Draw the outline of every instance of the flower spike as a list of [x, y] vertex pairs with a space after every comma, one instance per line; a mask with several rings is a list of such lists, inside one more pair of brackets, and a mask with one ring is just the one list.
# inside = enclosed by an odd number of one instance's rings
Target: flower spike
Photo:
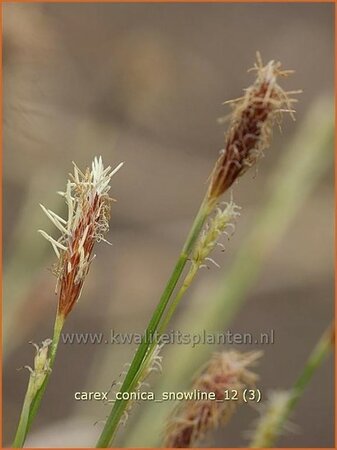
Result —
[[80, 297], [81, 291], [93, 257], [92, 253], [95, 242], [106, 241], [104, 237], [108, 231], [112, 199], [109, 197], [110, 183], [112, 176], [122, 167], [123, 162], [113, 169], [109, 166], [105, 168], [101, 157], [95, 157], [92, 163], [91, 170], [87, 169], [83, 173], [74, 162], [74, 171], [67, 183], [65, 192], [59, 192], [65, 199], [68, 209], [68, 216], [65, 220], [52, 211], [40, 205], [46, 215], [62, 234], [57, 240], [50, 236], [44, 230], [39, 230], [42, 236], [50, 242], [56, 254], [58, 261], [54, 268], [54, 272], [58, 279], [57, 288], [59, 294], [58, 313], [66, 317]]

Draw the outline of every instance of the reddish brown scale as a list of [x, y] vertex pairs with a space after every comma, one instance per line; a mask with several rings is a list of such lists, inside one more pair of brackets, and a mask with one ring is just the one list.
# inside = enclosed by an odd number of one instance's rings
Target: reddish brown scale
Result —
[[[87, 209], [87, 211], [83, 211], [83, 216], [73, 234], [70, 238], [70, 243], [68, 251], [63, 255], [60, 283], [60, 288], [58, 308], [59, 312], [66, 317], [70, 312], [80, 296], [85, 278], [89, 270], [90, 262], [93, 249], [95, 242], [95, 230], [99, 221], [102, 204], [102, 199], [96, 195], [92, 203]], [[84, 270], [81, 268], [80, 245], [81, 240], [88, 226], [88, 231], [83, 244], [83, 248], [85, 259], [88, 262]], [[69, 262], [72, 270], [68, 271], [68, 264]], [[79, 270], [83, 271], [80, 277], [78, 278]]]
[[[273, 110], [273, 104], [265, 100], [268, 84], [263, 82], [258, 91], [251, 94], [251, 99], [247, 103], [247, 107], [240, 113], [240, 117], [236, 119], [232, 127], [229, 131], [224, 152], [218, 160], [213, 175], [210, 190], [210, 197], [218, 197], [226, 191], [234, 182], [239, 177], [249, 168], [251, 152], [258, 148], [262, 132], [262, 128], [267, 121]], [[273, 90], [270, 96], [272, 100], [275, 95]]]
[[74, 164], [74, 173], [70, 175], [65, 191], [60, 193], [65, 199], [68, 209], [67, 221], [42, 205], [42, 209], [47, 216], [61, 232], [61, 236], [57, 240], [42, 230], [38, 230], [52, 245], [58, 260], [52, 269], [57, 278], [57, 284], [56, 289], [59, 294], [58, 313], [64, 317], [68, 315], [79, 298], [93, 258], [92, 253], [95, 242], [105, 241], [104, 236], [109, 230], [110, 209], [112, 200], [109, 195], [111, 177], [123, 166], [121, 162], [114, 170], [109, 166], [105, 168], [101, 157], [95, 157], [90, 168], [83, 172]]

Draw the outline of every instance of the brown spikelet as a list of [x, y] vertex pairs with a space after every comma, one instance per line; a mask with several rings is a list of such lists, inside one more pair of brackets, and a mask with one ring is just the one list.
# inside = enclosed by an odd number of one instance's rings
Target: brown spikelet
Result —
[[[100, 196], [96, 193], [90, 202], [87, 198], [82, 199], [83, 204], [81, 217], [75, 229], [74, 229], [66, 251], [61, 255], [59, 267], [59, 285], [60, 287], [58, 308], [61, 313], [67, 316], [80, 296], [84, 281], [87, 274], [92, 257], [92, 253], [96, 238], [96, 229], [102, 215], [108, 215], [110, 208], [109, 198], [106, 196]], [[80, 193], [86, 197], [86, 193]]]
[[[201, 373], [195, 380], [192, 386], [192, 391], [198, 392], [215, 393], [216, 400], [207, 399], [197, 400], [188, 400], [180, 403], [171, 416], [166, 430], [165, 443], [165, 447], [174, 448], [190, 448], [203, 439], [208, 432], [217, 428], [221, 425], [226, 424], [230, 419], [242, 397], [242, 393], [245, 388], [249, 386], [254, 386], [258, 377], [247, 368], [261, 356], [261, 352], [241, 353], [232, 351], [214, 354]], [[225, 392], [227, 390], [237, 390], [237, 400], [225, 400]]]
[[289, 75], [293, 71], [281, 70], [281, 64], [270, 61], [267, 65], [263, 66], [261, 58], [258, 52], [257, 61], [253, 69], [258, 73], [255, 83], [246, 90], [244, 96], [238, 99], [227, 102], [234, 108], [229, 118], [230, 122], [229, 128], [226, 134], [225, 147], [222, 151], [213, 171], [208, 194], [210, 199], [215, 200], [231, 186], [237, 178], [244, 174], [248, 168], [254, 165], [263, 154], [263, 150], [269, 146], [273, 126], [276, 122], [280, 124], [283, 112], [289, 112], [294, 118], [291, 104], [297, 100], [288, 98], [288, 94], [301, 92], [300, 91], [286, 92], [277, 84], [277, 77]]
[[108, 192], [110, 188], [109, 183], [112, 175], [121, 167], [121, 163], [114, 171], [110, 167], [104, 168], [101, 158], [95, 158], [92, 165], [92, 170], [87, 169], [84, 174], [74, 163], [74, 172], [67, 184], [66, 192], [59, 192], [65, 199], [68, 209], [68, 220], [63, 219], [41, 205], [43, 210], [61, 232], [61, 236], [57, 241], [40, 229], [39, 231], [52, 245], [59, 260], [54, 268], [54, 272], [58, 279], [57, 290], [59, 294], [58, 313], [66, 317], [80, 297], [81, 291], [93, 257], [92, 253], [95, 242], [104, 241], [104, 236], [109, 229], [110, 208], [112, 200], [109, 196]]

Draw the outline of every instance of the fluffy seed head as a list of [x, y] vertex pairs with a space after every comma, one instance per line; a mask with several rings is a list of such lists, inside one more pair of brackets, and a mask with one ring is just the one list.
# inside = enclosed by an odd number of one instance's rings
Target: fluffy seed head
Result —
[[[209, 432], [228, 422], [234, 412], [236, 407], [242, 396], [243, 389], [249, 386], [254, 386], [258, 377], [248, 369], [261, 355], [261, 352], [241, 353], [234, 351], [215, 353], [210, 360], [205, 366], [201, 373], [194, 381], [192, 389], [207, 393], [214, 392], [216, 400], [193, 400], [181, 402], [173, 412], [166, 430], [165, 447], [178, 448], [187, 448], [194, 447]], [[225, 389], [234, 389], [238, 391], [238, 401], [225, 400]]]
[[230, 123], [225, 139], [225, 148], [221, 152], [212, 174], [209, 190], [209, 198], [214, 201], [230, 187], [247, 169], [255, 164], [263, 154], [263, 150], [269, 146], [273, 127], [276, 122], [280, 124], [283, 112], [289, 112], [293, 118], [294, 111], [291, 104], [297, 100], [289, 98], [289, 95], [300, 91], [285, 92], [277, 83], [278, 76], [287, 76], [293, 71], [281, 70], [281, 63], [271, 61], [264, 66], [259, 53], [257, 53], [257, 62], [251, 70], [255, 70], [257, 75], [254, 84], [245, 90], [245, 94], [241, 98], [227, 102], [232, 106], [233, 110], [229, 117]]
[[112, 170], [110, 166], [104, 168], [102, 158], [95, 157], [91, 168], [83, 172], [74, 164], [74, 173], [70, 175], [65, 192], [58, 193], [65, 198], [68, 210], [68, 216], [66, 220], [41, 205], [42, 209], [61, 233], [60, 237], [56, 240], [40, 229], [39, 231], [51, 244], [59, 260], [54, 268], [54, 272], [58, 279], [57, 288], [59, 295], [58, 310], [60, 314], [67, 316], [80, 296], [84, 281], [89, 269], [93, 257], [92, 253], [95, 242], [105, 241], [104, 237], [109, 229], [109, 224], [111, 205], [112, 200], [109, 195], [111, 177], [120, 169], [122, 163]]
[[289, 423], [283, 424], [283, 418], [287, 413], [291, 396], [291, 391], [274, 391], [269, 394], [268, 399], [261, 407], [261, 415], [257, 422], [253, 435], [253, 438], [250, 446], [253, 448], [272, 447], [278, 436], [283, 433], [285, 429], [289, 428]]

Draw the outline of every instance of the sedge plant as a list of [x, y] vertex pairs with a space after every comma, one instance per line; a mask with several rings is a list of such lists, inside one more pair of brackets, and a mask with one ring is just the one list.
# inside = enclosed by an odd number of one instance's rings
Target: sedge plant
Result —
[[52, 269], [57, 279], [56, 292], [58, 299], [53, 338], [44, 340], [41, 347], [36, 345], [36, 352], [33, 368], [26, 366], [30, 372], [30, 376], [16, 433], [13, 444], [13, 448], [19, 448], [23, 446], [30, 428], [38, 410], [53, 368], [61, 334], [65, 321], [79, 299], [91, 264], [94, 257], [93, 250], [96, 242], [105, 241], [105, 236], [109, 228], [109, 223], [112, 199], [109, 195], [111, 177], [120, 169], [122, 163], [112, 170], [110, 166], [105, 168], [101, 158], [94, 158], [91, 169], [82, 172], [74, 163], [74, 171], [67, 183], [65, 192], [58, 192], [65, 200], [68, 210], [68, 217], [65, 219], [41, 205], [43, 211], [56, 227], [61, 234], [59, 238], [55, 239], [42, 230], [38, 230], [51, 244], [57, 257], [57, 262]]
[[[293, 71], [281, 70], [281, 64], [271, 61], [264, 66], [258, 53], [257, 61], [252, 70], [256, 71], [256, 81], [245, 91], [243, 96], [235, 100], [228, 102], [233, 108], [229, 118], [229, 127], [225, 137], [225, 148], [221, 150], [220, 155], [211, 174], [210, 181], [207, 191], [192, 225], [175, 266], [150, 320], [143, 339], [136, 352], [120, 389], [121, 395], [115, 402], [97, 444], [97, 448], [104, 448], [110, 445], [129, 406], [129, 400], [122, 394], [132, 392], [138, 388], [150, 364], [157, 345], [154, 341], [154, 336], [160, 335], [165, 329], [181, 299], [197, 273], [197, 269], [201, 266], [216, 242], [210, 234], [215, 231], [216, 238], [225, 230], [219, 226], [218, 219], [222, 216], [233, 218], [227, 211], [235, 211], [233, 204], [226, 203], [225, 209], [220, 208], [221, 197], [247, 170], [256, 164], [270, 144], [274, 124], [280, 124], [284, 112], [288, 112], [293, 116], [294, 111], [292, 105], [296, 100], [288, 96], [299, 91], [286, 92], [278, 85], [278, 78], [289, 75]], [[177, 296], [171, 301], [175, 289], [182, 276], [185, 267], [192, 254], [192, 265]], [[218, 207], [219, 209], [212, 220], [217, 222], [215, 227], [210, 223], [207, 229], [203, 227]], [[225, 228], [229, 222], [225, 221]]]
[[[219, 284], [208, 292], [209, 302], [200, 302], [198, 296], [178, 320], [177, 327], [191, 333], [203, 329], [212, 332], [229, 325], [239, 310], [249, 298], [249, 293], [270, 255], [279, 243], [291, 224], [293, 219], [307, 199], [311, 198], [319, 181], [331, 166], [333, 153], [331, 152], [334, 131], [332, 106], [329, 98], [321, 97], [314, 101], [296, 134], [282, 154], [275, 169], [266, 183], [265, 199], [243, 239], [239, 249]], [[158, 392], [169, 389], [173, 391], [182, 389], [198, 367], [209, 358], [210, 346], [199, 346], [197, 351], [190, 346], [175, 346], [167, 349], [165, 356], [165, 370], [156, 388]], [[169, 414], [170, 404], [166, 402], [154, 410], [148, 403], [144, 403], [141, 414], [134, 418], [132, 425], [122, 439], [124, 447], [133, 447], [140, 444], [144, 447], [158, 446], [163, 423]], [[177, 360], [185, 363], [176, 365]], [[153, 432], [148, 434], [149, 426]]]

